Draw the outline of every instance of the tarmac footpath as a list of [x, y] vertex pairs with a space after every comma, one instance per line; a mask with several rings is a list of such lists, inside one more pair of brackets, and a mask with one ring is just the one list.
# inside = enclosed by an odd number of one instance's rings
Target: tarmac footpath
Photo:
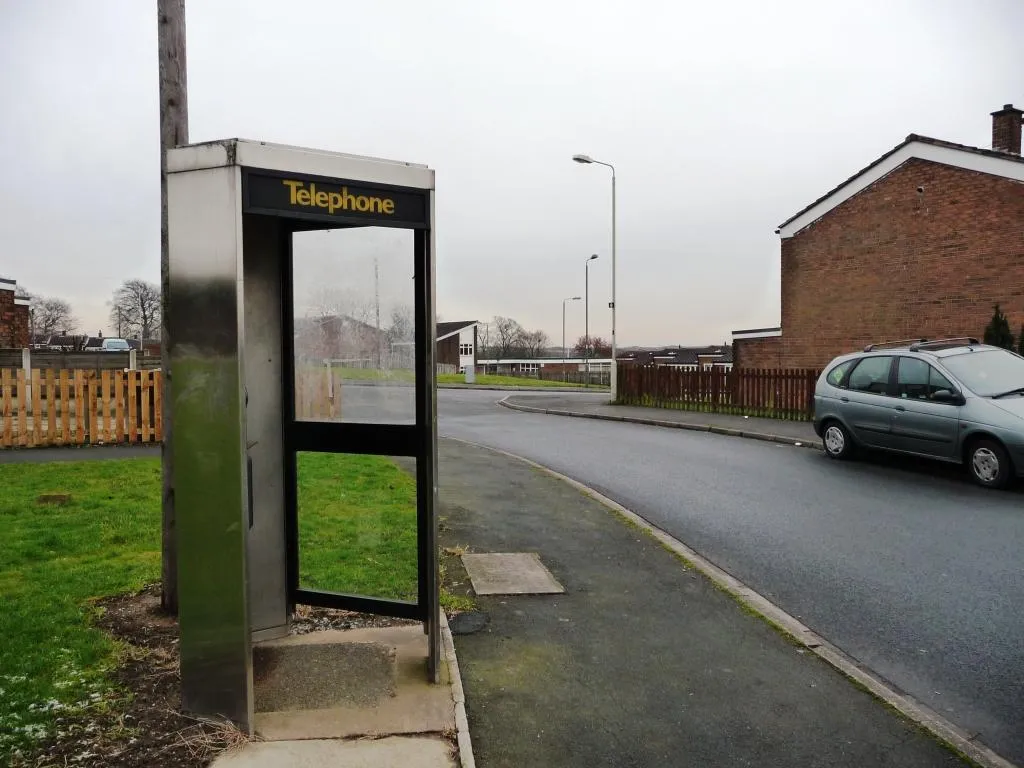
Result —
[[[566, 590], [565, 594], [475, 596], [477, 615], [452, 620], [476, 762], [482, 768], [509, 766], [783, 766], [936, 768], [969, 764], [950, 749], [858, 687], [832, 667], [749, 612], [645, 532], [559, 478], [516, 459], [472, 445], [442, 439], [440, 446], [441, 543], [445, 548], [446, 581], [453, 592], [471, 593], [460, 553], [534, 552]], [[467, 619], [486, 619], [477, 632]]]

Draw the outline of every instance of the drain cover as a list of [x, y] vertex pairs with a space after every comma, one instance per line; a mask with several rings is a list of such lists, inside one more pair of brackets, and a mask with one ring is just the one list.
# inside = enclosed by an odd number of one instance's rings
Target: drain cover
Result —
[[467, 611], [453, 616], [449, 618], [449, 626], [453, 635], [468, 635], [482, 630], [486, 625], [488, 621], [488, 614], [478, 611]]

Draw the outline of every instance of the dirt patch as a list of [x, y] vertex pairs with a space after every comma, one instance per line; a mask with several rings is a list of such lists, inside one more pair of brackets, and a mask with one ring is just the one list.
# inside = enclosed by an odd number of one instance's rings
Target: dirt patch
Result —
[[160, 612], [160, 585], [154, 585], [137, 594], [114, 597], [96, 602], [97, 615], [93, 623], [123, 644], [122, 658], [110, 678], [120, 691], [98, 706], [80, 714], [57, 718], [55, 736], [14, 766], [115, 766], [127, 768], [159, 766], [171, 768], [200, 768], [207, 765], [217, 753], [244, 739], [243, 735], [229, 725], [199, 720], [181, 713], [177, 622]]
[[307, 606], [297, 606], [291, 626], [291, 634], [299, 635], [316, 631], [367, 628], [376, 628], [416, 624], [421, 622], [377, 615]]
[[[97, 601], [94, 625], [107, 632], [124, 646], [120, 661], [111, 678], [119, 693], [85, 712], [57, 719], [54, 736], [39, 745], [38, 749], [12, 763], [13, 768], [91, 767], [130, 768], [204, 768], [223, 750], [243, 744], [247, 737], [229, 724], [195, 718], [181, 712], [177, 621], [160, 611], [160, 585], [152, 585], [137, 593]], [[346, 629], [416, 623], [398, 619], [344, 611], [298, 606], [291, 633], [301, 634], [328, 629]]]

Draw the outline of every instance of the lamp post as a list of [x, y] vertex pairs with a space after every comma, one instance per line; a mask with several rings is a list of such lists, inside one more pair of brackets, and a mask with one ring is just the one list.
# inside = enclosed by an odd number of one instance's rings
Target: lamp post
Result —
[[591, 342], [589, 334], [589, 266], [592, 261], [598, 259], [598, 254], [593, 254], [585, 260], [585, 342], [584, 353], [586, 374], [587, 374], [586, 386], [590, 385], [590, 366], [589, 362], [591, 347]]
[[612, 292], [610, 306], [612, 313], [611, 336], [612, 358], [611, 362], [610, 375], [611, 398], [614, 402], [617, 398], [616, 354], [617, 348], [616, 325], [616, 173], [613, 164], [600, 161], [583, 154], [576, 154], [572, 159], [576, 162], [584, 164], [596, 164], [608, 167], [611, 171], [612, 236]]
[[565, 319], [566, 315], [566, 302], [571, 301], [580, 300], [580, 296], [575, 296], [562, 299], [562, 364], [563, 380], [567, 380], [565, 367], [566, 365], [566, 344], [565, 331], [566, 323]]

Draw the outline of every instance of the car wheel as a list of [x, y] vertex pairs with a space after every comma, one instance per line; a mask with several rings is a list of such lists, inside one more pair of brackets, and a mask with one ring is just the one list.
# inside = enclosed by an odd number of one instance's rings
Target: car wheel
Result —
[[1013, 467], [1008, 454], [1001, 444], [991, 439], [980, 439], [971, 443], [967, 455], [967, 465], [972, 477], [976, 483], [984, 487], [1000, 489], [1008, 485], [1013, 475]]
[[824, 426], [822, 434], [822, 443], [826, 455], [834, 459], [847, 459], [853, 454], [854, 446], [848, 431], [839, 421], [829, 421]]

